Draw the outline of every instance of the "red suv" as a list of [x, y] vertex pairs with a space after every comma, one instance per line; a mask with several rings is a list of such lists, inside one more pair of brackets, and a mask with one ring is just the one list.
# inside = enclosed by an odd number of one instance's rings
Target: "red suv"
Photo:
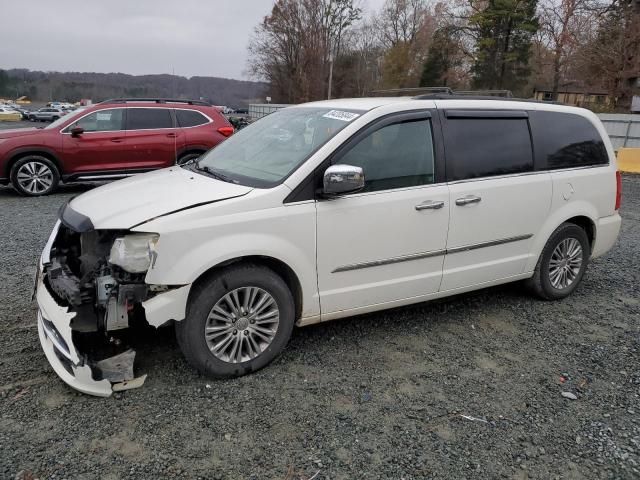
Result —
[[65, 182], [113, 179], [187, 162], [215, 146], [233, 133], [234, 129], [218, 109], [205, 102], [198, 101], [159, 99], [113, 99], [65, 116], [41, 129], [16, 129], [0, 131], [0, 184], [11, 183], [20, 194], [35, 196], [51, 193], [61, 180]]

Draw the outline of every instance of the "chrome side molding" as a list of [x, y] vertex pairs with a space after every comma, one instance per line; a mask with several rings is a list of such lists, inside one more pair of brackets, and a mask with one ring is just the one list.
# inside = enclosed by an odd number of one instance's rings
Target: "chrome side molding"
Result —
[[483, 248], [505, 244], [515, 242], [526, 240], [533, 237], [533, 234], [528, 234], [519, 236], [509, 237], [501, 239], [463, 246], [447, 249], [447, 254], [457, 253]]
[[365, 262], [347, 265], [336, 268], [330, 273], [335, 273], [366, 268], [379, 266], [427, 258], [445, 255], [446, 250], [435, 250], [437, 251], [426, 252], [397, 257], [369, 262]]
[[489, 247], [526, 240], [532, 238], [534, 234], [528, 234], [490, 241], [447, 249], [433, 251], [413, 254], [368, 262], [364, 262], [337, 267], [330, 273], [336, 273], [367, 268], [427, 258], [451, 254], [459, 253], [472, 250]]

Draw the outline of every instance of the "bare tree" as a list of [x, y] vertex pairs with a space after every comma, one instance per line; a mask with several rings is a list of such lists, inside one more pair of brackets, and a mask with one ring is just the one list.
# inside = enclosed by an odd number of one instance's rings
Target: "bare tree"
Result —
[[249, 45], [249, 72], [253, 77], [263, 79], [270, 82], [273, 96], [282, 101], [294, 103], [324, 98], [326, 94], [328, 81], [327, 76], [330, 56], [340, 54], [345, 33], [360, 16], [360, 10], [355, 4], [354, 0], [277, 0], [271, 12], [255, 30]]
[[599, 10], [592, 12], [598, 23], [594, 35], [587, 42], [583, 42], [577, 54], [577, 58], [580, 63], [580, 73], [605, 88], [613, 99], [613, 108], [622, 111], [629, 111], [632, 96], [640, 91], [637, 84], [640, 73], [640, 0], [615, 0], [605, 5]]
[[576, 50], [594, 29], [593, 12], [598, 6], [594, 0], [542, 0], [539, 4], [539, 14], [540, 30], [538, 38], [541, 46], [547, 50], [547, 57], [551, 64], [552, 99], [557, 100], [558, 92], [563, 76], [576, 59]]
[[418, 85], [423, 64], [426, 57], [430, 40], [436, 28], [436, 23], [430, 7], [426, 0], [387, 0], [376, 20], [380, 33], [380, 41], [386, 49], [383, 64], [383, 85], [388, 88], [399, 87], [412, 87]]

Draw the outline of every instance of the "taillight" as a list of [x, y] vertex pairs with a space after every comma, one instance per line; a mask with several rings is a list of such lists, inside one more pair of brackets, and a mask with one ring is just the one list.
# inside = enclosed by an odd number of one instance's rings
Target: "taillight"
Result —
[[220, 134], [226, 137], [227, 137], [231, 136], [234, 132], [234, 128], [230, 126], [222, 126], [224, 127], [219, 127], [217, 130]]
[[616, 192], [615, 209], [616, 211], [620, 209], [621, 205], [622, 193], [622, 183], [621, 172], [617, 170], [616, 175]]

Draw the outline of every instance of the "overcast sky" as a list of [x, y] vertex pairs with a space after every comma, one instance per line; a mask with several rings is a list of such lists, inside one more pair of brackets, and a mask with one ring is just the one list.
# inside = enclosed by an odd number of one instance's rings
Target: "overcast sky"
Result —
[[[270, 0], [25, 0], [0, 0], [3, 21], [0, 30], [0, 68], [25, 68], [48, 71], [118, 72], [136, 74], [172, 73], [189, 77], [195, 75], [245, 79], [248, 39], [254, 28], [271, 9], [274, 2]], [[379, 8], [385, 0], [360, 0], [369, 10]]]

